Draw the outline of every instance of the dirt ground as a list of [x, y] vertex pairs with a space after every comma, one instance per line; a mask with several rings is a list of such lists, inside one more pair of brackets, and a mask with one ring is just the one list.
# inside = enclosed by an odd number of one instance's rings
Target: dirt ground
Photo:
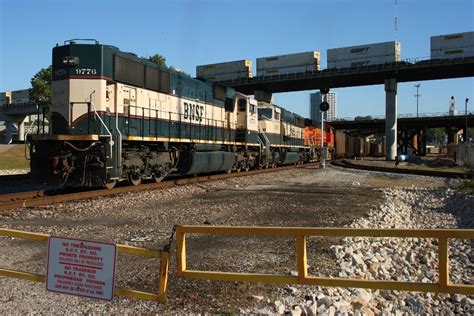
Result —
[[[343, 170], [331, 167], [324, 170], [306, 167], [292, 170], [162, 190], [150, 191], [31, 209], [23, 209], [6, 216], [0, 216], [0, 227], [11, 228], [71, 237], [106, 241], [156, 249], [163, 248], [174, 224], [199, 224], [240, 226], [341, 227], [364, 215], [382, 201], [381, 188], [388, 186], [405, 186], [440, 187], [452, 185], [447, 180], [405, 175], [389, 175], [373, 172]], [[166, 313], [237, 313], [239, 308], [252, 309], [263, 303], [253, 296], [262, 296], [269, 301], [278, 300], [285, 292], [285, 285], [258, 284], [235, 282], [190, 280], [176, 277], [175, 257], [173, 251], [171, 261], [168, 300], [167, 305], [131, 299], [116, 298], [111, 303], [46, 292], [44, 285], [25, 281], [0, 278], [0, 301], [0, 313], [25, 312], [57, 313], [70, 312], [143, 312]], [[222, 237], [203, 235], [191, 235], [187, 240], [188, 268], [235, 272], [291, 274], [296, 269], [294, 240], [286, 238]], [[0, 267], [38, 273], [45, 273], [46, 248], [44, 244], [8, 238], [0, 238]], [[147, 291], [155, 291], [159, 264], [156, 260], [121, 254], [117, 261], [116, 285]], [[334, 259], [328, 247], [338, 243], [338, 239], [312, 238], [308, 244], [309, 274], [327, 276], [335, 274]]]

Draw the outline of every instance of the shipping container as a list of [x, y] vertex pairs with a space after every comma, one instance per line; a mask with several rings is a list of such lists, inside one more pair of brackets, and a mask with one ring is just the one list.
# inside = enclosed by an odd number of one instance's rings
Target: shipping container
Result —
[[248, 78], [252, 78], [251, 74], [241, 72], [239, 73], [235, 72], [237, 73], [220, 74], [204, 76], [199, 77], [197, 78], [204, 79], [210, 81], [217, 81], [215, 82], [221, 81], [234, 80]]
[[6, 105], [11, 103], [11, 92], [7, 91], [8, 92], [4, 92], [0, 93], [0, 106]]
[[446, 50], [457, 48], [474, 47], [474, 32], [465, 32], [463, 33], [449, 34], [445, 35], [433, 36], [430, 38], [431, 46], [430, 44], [431, 51]]
[[431, 59], [450, 59], [459, 58], [474, 57], [474, 46], [470, 46], [470, 47], [459, 48], [455, 48], [439, 50], [432, 50], [431, 53]]
[[345, 132], [340, 130], [336, 130], [335, 133], [335, 144], [336, 154], [336, 158], [344, 158], [346, 153], [346, 136]]
[[12, 91], [11, 94], [11, 103], [14, 104], [20, 104], [29, 103], [30, 99], [29, 97], [30, 89], [23, 89], [25, 90], [20, 90]]
[[238, 60], [240, 61], [235, 61], [205, 65], [201, 65], [196, 67], [196, 77], [199, 78], [216, 81], [236, 79], [243, 78], [252, 78], [252, 62], [249, 60]]
[[327, 68], [337, 68], [358, 67], [364, 67], [374, 65], [382, 64], [391, 63], [399, 61], [399, 59], [395, 58], [395, 56], [391, 55], [393, 56], [385, 56], [374, 58], [367, 58], [348, 60], [332, 61], [328, 61], [327, 66]]
[[400, 61], [400, 42], [396, 41], [377, 43], [362, 45], [339, 48], [331, 49], [327, 49], [327, 59], [328, 65], [337, 62], [345, 61], [350, 60], [373, 60], [377, 62], [382, 61], [386, 59], [390, 61]]
[[280, 69], [280, 74], [284, 73], [285, 69], [289, 69], [291, 72], [291, 68], [304, 67], [310, 71], [319, 70], [320, 62], [320, 53], [316, 51], [307, 52], [299, 53], [283, 55], [258, 58], [256, 59], [257, 66], [257, 75], [263, 71], [275, 70]]
[[265, 69], [261, 70], [257, 70], [257, 76], [266, 76], [279, 75], [295, 73], [300, 73], [317, 71], [319, 68], [314, 65], [302, 65], [304, 66], [299, 66], [280, 68]]

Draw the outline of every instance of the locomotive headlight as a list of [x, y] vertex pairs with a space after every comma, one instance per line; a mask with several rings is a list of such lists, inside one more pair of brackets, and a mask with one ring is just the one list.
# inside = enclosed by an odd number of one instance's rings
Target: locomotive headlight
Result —
[[68, 66], [75, 66], [79, 64], [79, 58], [75, 56], [65, 56], [62, 61], [63, 65]]

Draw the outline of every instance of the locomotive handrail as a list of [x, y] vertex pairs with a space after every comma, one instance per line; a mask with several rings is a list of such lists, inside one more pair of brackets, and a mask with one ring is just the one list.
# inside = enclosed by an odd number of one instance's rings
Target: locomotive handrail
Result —
[[98, 118], [101, 123], [106, 130], [109, 135], [99, 135], [102, 136], [109, 137], [110, 139], [108, 145], [109, 143], [110, 149], [110, 157], [108, 158], [112, 159], [113, 151], [113, 138], [112, 134], [96, 110], [93, 102], [89, 102], [92, 107], [95, 114]]

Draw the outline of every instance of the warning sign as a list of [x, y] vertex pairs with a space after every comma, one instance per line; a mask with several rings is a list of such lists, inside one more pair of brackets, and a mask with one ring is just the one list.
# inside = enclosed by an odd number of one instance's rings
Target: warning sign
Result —
[[49, 239], [48, 249], [47, 281], [46, 286], [47, 290], [51, 291], [106, 300], [112, 300], [113, 296], [116, 252], [116, 248], [115, 244], [85, 240], [64, 238], [51, 236]]

